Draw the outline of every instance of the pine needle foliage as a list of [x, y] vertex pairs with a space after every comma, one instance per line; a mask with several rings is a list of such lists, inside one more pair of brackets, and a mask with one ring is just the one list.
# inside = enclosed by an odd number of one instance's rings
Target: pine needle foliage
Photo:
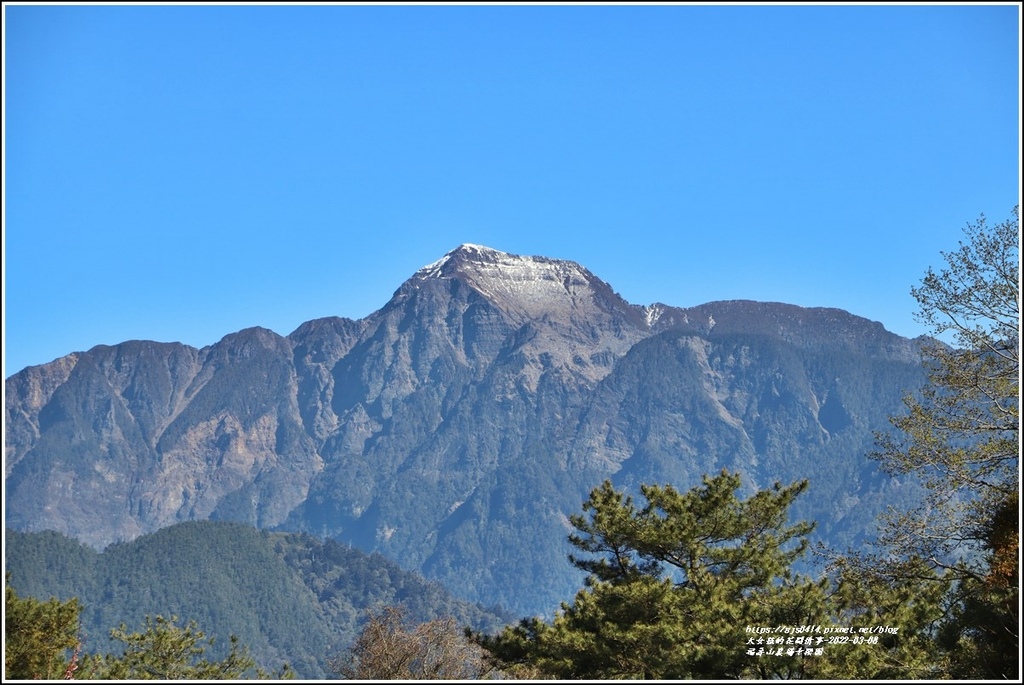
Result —
[[726, 472], [703, 479], [703, 485], [682, 494], [670, 486], [642, 486], [643, 506], [605, 482], [592, 492], [581, 514], [570, 519], [577, 530], [569, 541], [586, 556], [571, 555], [572, 563], [590, 574], [572, 604], [565, 604], [550, 624], [533, 617], [493, 637], [476, 636], [502, 671], [529, 666], [548, 676], [565, 679], [664, 679], [781, 677], [801, 670], [800, 658], [754, 661], [747, 655], [745, 626], [799, 625], [813, 622], [821, 616], [825, 585], [793, 573], [790, 564], [805, 552], [811, 523], [787, 523], [787, 511], [793, 500], [808, 487], [805, 481], [760, 491], [744, 501], [737, 497], [740, 475]]

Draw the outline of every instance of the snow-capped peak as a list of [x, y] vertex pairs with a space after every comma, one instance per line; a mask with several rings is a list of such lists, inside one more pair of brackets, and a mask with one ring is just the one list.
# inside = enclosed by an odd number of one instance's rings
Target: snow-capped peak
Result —
[[473, 251], [485, 253], [498, 253], [499, 251], [489, 247], [471, 243], [464, 243], [454, 250], [457, 251]]
[[455, 278], [472, 288], [506, 312], [513, 313], [527, 320], [558, 312], [580, 312], [599, 306], [595, 299], [597, 290], [611, 292], [609, 287], [575, 262], [544, 257], [515, 255], [477, 244], [465, 243], [438, 260], [420, 269], [414, 277], [415, 281]]
[[453, 259], [460, 256], [469, 259], [476, 257], [494, 259], [500, 257], [516, 258], [515, 256], [484, 246], [471, 243], [464, 243], [455, 249], [445, 254], [442, 258], [423, 267], [416, 272], [416, 276], [427, 277], [439, 277], [443, 275], [443, 267]]

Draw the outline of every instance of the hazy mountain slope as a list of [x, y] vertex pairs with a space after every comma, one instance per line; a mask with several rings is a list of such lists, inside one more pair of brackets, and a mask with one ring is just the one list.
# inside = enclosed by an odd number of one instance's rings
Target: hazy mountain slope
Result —
[[866, 456], [873, 448], [873, 430], [882, 429], [900, 405], [903, 390], [920, 382], [920, 372], [916, 365], [843, 351], [804, 350], [778, 339], [758, 334], [711, 334], [706, 337], [671, 329], [637, 344], [598, 389], [584, 413], [569, 459], [582, 466], [596, 461], [595, 471], [614, 474], [612, 481], [631, 488], [645, 482], [669, 482], [683, 489], [699, 484], [702, 475], [725, 468], [741, 473], [747, 489], [768, 487], [777, 480], [810, 479], [812, 491], [794, 505], [794, 514], [819, 521], [818, 537], [837, 544], [859, 540], [885, 503], [896, 504], [894, 497], [912, 497], [914, 490], [896, 487]]
[[565, 561], [568, 514], [576, 513], [589, 490], [607, 476], [627, 486], [654, 480], [685, 487], [722, 468], [742, 471], [751, 487], [808, 477], [813, 483], [796, 510], [817, 520], [824, 539], [839, 544], [856, 539], [886, 504], [912, 495], [904, 486], [881, 476], [865, 456], [889, 415], [902, 411], [901, 395], [922, 382], [916, 343], [841, 310], [744, 301], [714, 302], [690, 308], [631, 305], [579, 264], [540, 257], [521, 257], [467, 244], [415, 273], [380, 310], [357, 322], [333, 317], [307, 322], [286, 338], [260, 328], [240, 331], [205, 349], [140, 342], [95, 348], [7, 378], [6, 507], [8, 525], [21, 530], [59, 529], [97, 547], [191, 519], [222, 519], [339, 538], [437, 578], [463, 596], [523, 612], [548, 611], [572, 594], [580, 578]]

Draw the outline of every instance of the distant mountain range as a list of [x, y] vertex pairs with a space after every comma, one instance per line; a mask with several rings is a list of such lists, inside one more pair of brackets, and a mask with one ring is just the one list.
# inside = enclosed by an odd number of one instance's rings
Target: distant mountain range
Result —
[[862, 544], [880, 510], [916, 496], [914, 487], [883, 475], [868, 457], [874, 437], [902, 407], [901, 397], [923, 383], [918, 341], [905, 339], [846, 311], [750, 301], [714, 302], [690, 308], [631, 305], [587, 269], [570, 261], [518, 256], [467, 243], [411, 276], [383, 308], [360, 321], [328, 317], [307, 322], [285, 338], [264, 328], [244, 329], [200, 350], [182, 344], [134, 341], [77, 352], [6, 378], [5, 525], [20, 531], [55, 530], [98, 548], [189, 520], [235, 521], [270, 530], [303, 531], [380, 553], [447, 586], [460, 597], [525, 613], [549, 612], [578, 589], [581, 578], [566, 561], [569, 517], [603, 478], [630, 489], [649, 481], [690, 488], [706, 473], [739, 470], [748, 489], [808, 477], [810, 486], [794, 513], [817, 521], [819, 539], [838, 546]]

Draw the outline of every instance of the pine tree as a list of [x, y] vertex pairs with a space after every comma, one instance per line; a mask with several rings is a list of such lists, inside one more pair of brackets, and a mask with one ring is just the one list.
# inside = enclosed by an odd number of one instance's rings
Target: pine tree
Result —
[[615, 490], [609, 481], [593, 491], [584, 506], [585, 515], [570, 518], [577, 531], [569, 539], [578, 550], [596, 557], [570, 557], [573, 564], [591, 574], [571, 605], [565, 604], [551, 623], [530, 618], [494, 637], [476, 636], [500, 668], [507, 670], [530, 665], [544, 675], [567, 679], [616, 678], [671, 679], [764, 677], [797, 677], [803, 670], [803, 660], [797, 656], [758, 660], [747, 655], [748, 626], [806, 625], [823, 619], [826, 584], [794, 575], [790, 565], [804, 553], [811, 523], [787, 524], [788, 507], [807, 486], [806, 481], [760, 491], [744, 501], [736, 498], [740, 477], [723, 471], [719, 476], [704, 478], [704, 485], [682, 494], [670, 486], [644, 486], [640, 489], [647, 503], [638, 509], [631, 498]]
[[[261, 679], [271, 677], [256, 666], [247, 649], [241, 646], [236, 637], [232, 635], [230, 653], [221, 660], [211, 661], [202, 657], [208, 646], [213, 644], [213, 638], [207, 638], [194, 621], [183, 626], [179, 625], [177, 617], [146, 616], [144, 631], [130, 633], [124, 624], [111, 631], [111, 637], [126, 644], [121, 655], [88, 656], [83, 660], [80, 676], [88, 679], [119, 680], [233, 680], [255, 677]], [[276, 677], [283, 678], [291, 677], [291, 671], [286, 664]]]
[[4, 670], [5, 679], [58, 679], [73, 674], [77, 665], [80, 644], [79, 631], [79, 617], [81, 608], [77, 600], [73, 598], [65, 602], [52, 598], [44, 602], [31, 597], [20, 598], [10, 584], [8, 575], [5, 587], [4, 650], [5, 661]]
[[827, 621], [832, 626], [851, 629], [849, 633], [839, 633], [836, 637], [837, 644], [826, 643], [823, 656], [808, 663], [802, 677], [820, 680], [857, 679], [874, 680], [909, 679], [941, 679], [948, 673], [948, 661], [937, 640], [948, 609], [949, 580], [924, 563], [906, 567], [908, 572], [897, 579], [869, 573], [845, 560], [840, 560], [830, 574], [830, 589], [826, 599]]

